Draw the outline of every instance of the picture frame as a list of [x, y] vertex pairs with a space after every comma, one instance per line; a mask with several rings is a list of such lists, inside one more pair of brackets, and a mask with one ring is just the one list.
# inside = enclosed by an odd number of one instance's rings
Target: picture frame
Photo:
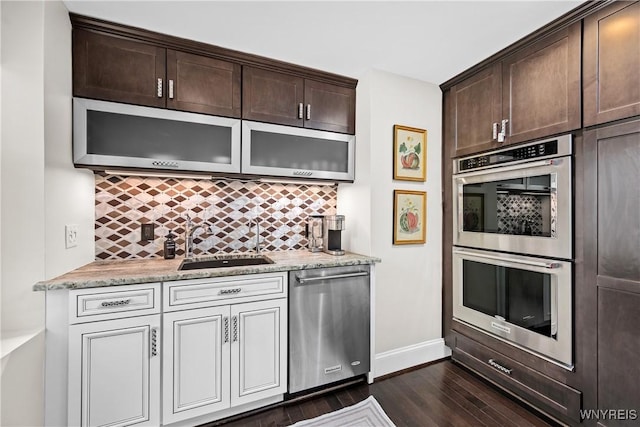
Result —
[[473, 231], [480, 232], [484, 231], [484, 223], [483, 219], [484, 207], [484, 194], [480, 193], [465, 193], [463, 196], [463, 231]]
[[418, 244], [422, 244], [426, 243], [426, 224], [427, 216], [426, 206], [426, 199], [427, 193], [423, 191], [394, 190], [393, 227], [393, 245]]
[[394, 127], [393, 150], [393, 179], [398, 180], [425, 182], [426, 178], [427, 159], [426, 155], [427, 149], [427, 130], [416, 128], [396, 124]]

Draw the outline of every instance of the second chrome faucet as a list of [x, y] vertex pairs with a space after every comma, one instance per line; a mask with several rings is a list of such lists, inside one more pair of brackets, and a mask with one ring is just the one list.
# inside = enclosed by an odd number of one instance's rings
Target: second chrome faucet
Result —
[[256, 231], [255, 234], [255, 248], [256, 254], [260, 254], [261, 247], [260, 238], [260, 223], [258, 218], [257, 217], [255, 218], [250, 220], [249, 225], [250, 230], [255, 222]]

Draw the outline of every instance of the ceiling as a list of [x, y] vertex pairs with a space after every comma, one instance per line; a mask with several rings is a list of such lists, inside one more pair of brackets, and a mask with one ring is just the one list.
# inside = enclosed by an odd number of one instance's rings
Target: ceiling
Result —
[[579, 5], [581, 1], [291, 1], [128, 1], [69, 0], [64, 2], [71, 12], [91, 16], [285, 61], [359, 79], [371, 68], [439, 84], [458, 74]]

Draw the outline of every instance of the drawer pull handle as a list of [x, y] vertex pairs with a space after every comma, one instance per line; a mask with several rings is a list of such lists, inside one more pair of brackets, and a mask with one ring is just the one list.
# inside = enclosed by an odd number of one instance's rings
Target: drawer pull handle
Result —
[[493, 359], [489, 359], [488, 362], [489, 365], [502, 372], [508, 375], [511, 375], [512, 371], [512, 369], [507, 368], [498, 363]]
[[131, 300], [132, 299], [124, 299], [126, 300], [106, 301], [102, 302], [101, 305], [103, 307], [113, 307], [126, 305], [130, 304]]
[[223, 295], [234, 294], [240, 293], [242, 290], [242, 288], [234, 288], [232, 289], [224, 289], [220, 290], [219, 295]]
[[224, 342], [227, 343], [229, 342], [229, 319], [228, 317], [224, 317]]

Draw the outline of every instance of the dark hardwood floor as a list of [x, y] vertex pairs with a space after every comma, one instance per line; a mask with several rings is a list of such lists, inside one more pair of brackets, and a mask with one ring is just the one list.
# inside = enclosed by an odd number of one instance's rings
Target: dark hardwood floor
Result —
[[556, 424], [537, 415], [499, 391], [469, 371], [447, 360], [376, 381], [370, 385], [360, 383], [319, 396], [304, 400], [289, 403], [232, 421], [212, 423], [206, 426], [244, 427], [288, 426], [298, 421], [315, 417], [360, 402], [372, 394], [396, 426], [485, 426], [489, 427], [500, 426], [534, 427], [555, 426]]

